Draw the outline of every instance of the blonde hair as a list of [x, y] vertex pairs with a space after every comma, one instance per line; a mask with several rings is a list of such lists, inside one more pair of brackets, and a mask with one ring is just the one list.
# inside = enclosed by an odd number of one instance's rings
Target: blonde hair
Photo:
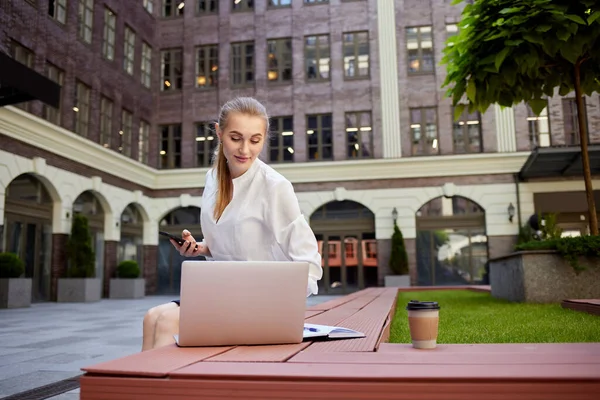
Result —
[[[218, 183], [215, 207], [213, 212], [214, 218], [218, 221], [227, 206], [231, 200], [233, 192], [233, 188], [232, 179], [223, 150], [222, 141], [220, 138], [219, 142], [215, 151], [213, 159], [213, 166], [216, 170]], [[220, 110], [218, 121], [219, 127], [222, 133], [225, 131], [231, 115], [237, 113], [249, 116], [256, 116], [264, 119], [266, 128], [265, 133], [265, 141], [269, 130], [269, 118], [265, 107], [257, 100], [251, 97], [239, 97], [225, 103]]]

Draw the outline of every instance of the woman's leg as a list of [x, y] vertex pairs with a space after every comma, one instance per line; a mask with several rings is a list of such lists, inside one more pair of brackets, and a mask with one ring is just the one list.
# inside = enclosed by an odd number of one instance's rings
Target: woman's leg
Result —
[[173, 336], [179, 334], [179, 324], [180, 308], [177, 306], [166, 310], [161, 313], [156, 323], [155, 335], [153, 348], [159, 348], [176, 342]]
[[157, 322], [162, 313], [168, 310], [176, 309], [180, 308], [176, 303], [172, 302], [164, 304], [151, 308], [144, 317], [143, 324], [143, 338], [142, 351], [145, 351], [154, 348], [154, 342], [156, 334], [156, 328]]

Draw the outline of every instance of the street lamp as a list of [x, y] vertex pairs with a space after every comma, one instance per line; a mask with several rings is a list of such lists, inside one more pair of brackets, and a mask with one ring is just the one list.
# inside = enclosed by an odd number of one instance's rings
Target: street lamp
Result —
[[508, 207], [508, 210], [509, 220], [512, 224], [515, 213], [515, 208], [511, 201]]
[[398, 213], [396, 207], [394, 207], [392, 211], [392, 217], [394, 221], [395, 222], [396, 222], [398, 215]]

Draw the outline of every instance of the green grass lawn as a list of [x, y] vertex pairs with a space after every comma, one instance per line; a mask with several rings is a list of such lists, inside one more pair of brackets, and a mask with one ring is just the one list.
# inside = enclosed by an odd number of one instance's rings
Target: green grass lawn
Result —
[[564, 309], [558, 304], [537, 304], [515, 303], [493, 298], [489, 293], [475, 292], [464, 290], [442, 290], [432, 291], [399, 292], [396, 312], [392, 323], [389, 342], [394, 343], [410, 343], [406, 305], [410, 299], [425, 301], [437, 301], [440, 306], [440, 315], [438, 343], [462, 343], [466, 344], [485, 343], [544, 343], [567, 342], [600, 342], [600, 317], [586, 313]]

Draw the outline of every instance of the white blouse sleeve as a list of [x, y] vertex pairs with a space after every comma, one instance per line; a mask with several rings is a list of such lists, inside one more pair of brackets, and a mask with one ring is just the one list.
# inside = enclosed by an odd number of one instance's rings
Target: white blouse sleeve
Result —
[[321, 256], [318, 250], [317, 242], [311, 227], [302, 214], [292, 184], [288, 181], [279, 181], [272, 189], [271, 197], [266, 212], [277, 243], [285, 255], [292, 261], [304, 261], [309, 263], [309, 271], [307, 291], [307, 297], [318, 292], [317, 281], [322, 278]]

